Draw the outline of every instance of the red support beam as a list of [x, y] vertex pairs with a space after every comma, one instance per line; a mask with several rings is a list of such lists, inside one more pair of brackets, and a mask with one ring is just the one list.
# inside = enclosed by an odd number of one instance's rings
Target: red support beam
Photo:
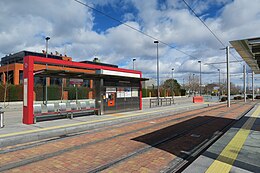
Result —
[[24, 88], [23, 113], [23, 123], [26, 124], [33, 124], [34, 122], [33, 102], [34, 86], [34, 78], [33, 74], [34, 68], [34, 58], [31, 56], [25, 56], [24, 59], [23, 75], [24, 81]]
[[[34, 122], [34, 112], [33, 108], [34, 96], [34, 66], [35, 63], [40, 63], [54, 65], [66, 66], [70, 67], [87, 69], [108, 70], [120, 72], [124, 72], [128, 73], [139, 74], [141, 79], [142, 75], [141, 71], [131, 70], [119, 68], [105, 66], [93, 64], [89, 64], [77, 62], [60, 60], [48, 58], [44, 58], [35, 56], [25, 56], [24, 59], [24, 67], [23, 71], [24, 83], [24, 93], [23, 114], [23, 123], [26, 124], [33, 124]], [[142, 107], [142, 85], [140, 80], [140, 104], [139, 106], [141, 111]]]
[[112, 67], [99, 65], [93, 64], [79, 63], [81, 62], [68, 61], [53, 59], [50, 58], [34, 57], [34, 62], [37, 63], [44, 63], [53, 65], [57, 65], [73, 67], [80, 68], [95, 69], [112, 70], [112, 71], [125, 72], [137, 74], [141, 74], [141, 71], [132, 70], [119, 68]]
[[[139, 85], [140, 89], [140, 93], [139, 91], [140, 95], [139, 97], [140, 99], [139, 107], [141, 111], [142, 109], [142, 84], [140, 80], [140, 87]], [[140, 74], [140, 78], [142, 78], [142, 74]]]

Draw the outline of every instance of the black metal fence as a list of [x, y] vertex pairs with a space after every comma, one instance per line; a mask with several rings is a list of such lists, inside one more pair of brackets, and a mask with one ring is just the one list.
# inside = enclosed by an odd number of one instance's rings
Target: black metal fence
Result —
[[159, 98], [159, 99], [157, 98], [155, 99], [150, 99], [150, 108], [155, 107], [166, 106], [174, 104], [174, 99], [172, 98]]

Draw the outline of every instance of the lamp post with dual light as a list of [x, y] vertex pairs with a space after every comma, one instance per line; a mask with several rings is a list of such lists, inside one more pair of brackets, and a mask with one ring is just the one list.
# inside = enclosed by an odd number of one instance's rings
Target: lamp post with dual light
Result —
[[[45, 104], [47, 105], [48, 99], [47, 96], [48, 98], [48, 94], [47, 81], [47, 77], [45, 77]], [[48, 42], [50, 39], [50, 37], [47, 37], [45, 38], [46, 42], [46, 58], [48, 58]], [[48, 66], [46, 63], [46, 69], [47, 71]]]
[[153, 42], [156, 44], [157, 44], [157, 102], [159, 106], [159, 99], [160, 95], [159, 90], [159, 54], [158, 50], [159, 52], [158, 48], [159, 40], [158, 42], [157, 40]]

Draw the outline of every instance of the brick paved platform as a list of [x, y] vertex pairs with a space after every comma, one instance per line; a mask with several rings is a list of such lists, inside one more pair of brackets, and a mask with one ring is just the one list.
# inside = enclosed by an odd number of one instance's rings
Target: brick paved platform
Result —
[[[9, 121], [11, 123], [5, 124], [5, 128], [0, 128], [0, 147], [22, 143], [37, 140], [42, 140], [42, 139], [65, 135], [82, 131], [95, 128], [96, 127], [101, 127], [105, 125], [109, 125], [130, 121], [136, 119], [140, 119], [153, 116], [164, 115], [174, 112], [176, 113], [192, 109], [197, 109], [207, 107], [209, 103], [200, 104], [184, 103], [170, 106], [148, 109], [136, 111], [98, 116], [95, 115], [91, 116], [87, 116], [79, 117], [72, 119], [64, 119], [48, 121], [41, 122], [37, 122], [37, 124], [27, 125], [20, 123]], [[216, 104], [215, 102], [210, 104]], [[20, 114], [20, 119], [22, 116]], [[14, 117], [17, 118], [17, 116]]]
[[259, 104], [239, 121], [228, 131], [213, 145], [198, 158], [186, 169], [182, 172], [189, 173], [199, 172], [216, 173], [220, 172], [223, 173], [234, 172], [241, 173], [256, 172], [260, 172], [260, 124], [260, 106]]
[[[150, 110], [151, 113], [139, 111], [131, 114], [131, 119], [127, 121], [121, 122], [116, 119], [119, 123], [112, 125], [104, 126], [91, 126], [96, 128], [86, 130], [80, 134], [49, 139], [39, 142], [1, 148], [0, 153], [0, 171], [13, 172], [96, 172], [157, 172], [161, 171], [166, 172], [168, 168], [175, 164], [206, 139], [209, 138], [228, 124], [243, 115], [246, 111], [252, 107], [252, 104], [240, 103], [232, 104], [232, 108], [228, 108], [221, 104], [190, 111], [181, 113], [177, 113], [176, 108], [168, 107], [167, 110], [157, 109]], [[111, 115], [111, 118], [119, 117], [130, 116], [128, 112], [121, 115], [117, 114], [115, 116]], [[147, 119], [133, 119], [133, 117], [138, 117], [147, 115]], [[183, 105], [182, 109], [179, 106], [179, 111], [187, 109], [190, 105]], [[192, 105], [202, 107], [204, 105]]]

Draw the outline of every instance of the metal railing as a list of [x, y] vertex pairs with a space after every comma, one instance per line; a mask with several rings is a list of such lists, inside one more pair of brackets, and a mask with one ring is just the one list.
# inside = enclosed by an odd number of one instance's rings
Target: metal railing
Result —
[[166, 106], [174, 104], [174, 99], [172, 98], [162, 98], [156, 99], [158, 98], [154, 99], [150, 99], [150, 108], [154, 107], [165, 106]]

